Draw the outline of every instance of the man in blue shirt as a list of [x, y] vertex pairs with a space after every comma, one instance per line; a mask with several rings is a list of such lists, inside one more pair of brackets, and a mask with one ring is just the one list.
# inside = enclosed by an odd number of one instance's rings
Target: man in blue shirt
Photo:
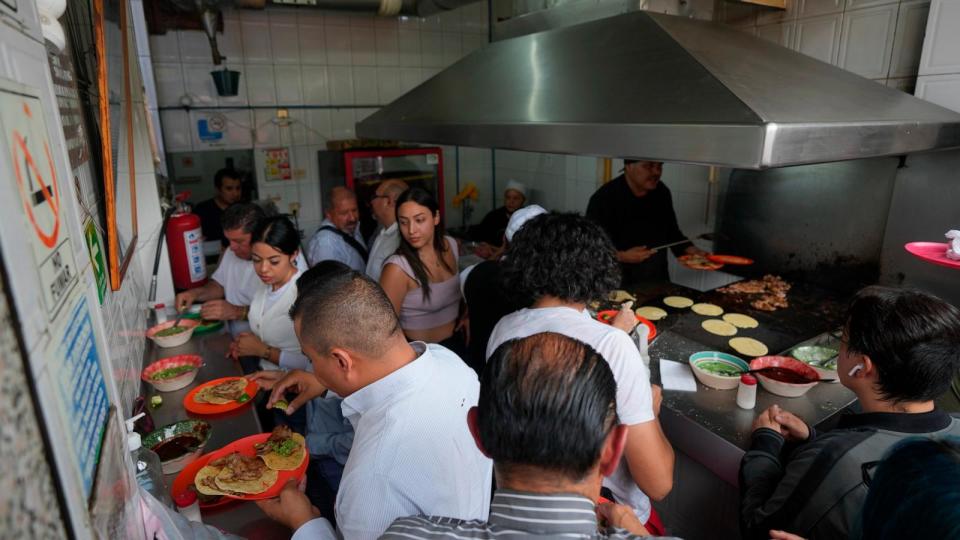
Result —
[[325, 218], [318, 230], [310, 240], [307, 251], [309, 264], [314, 265], [325, 260], [333, 260], [338, 261], [359, 272], [364, 272], [368, 258], [368, 252], [359, 230], [359, 214], [356, 195], [346, 187], [334, 187], [324, 201]]

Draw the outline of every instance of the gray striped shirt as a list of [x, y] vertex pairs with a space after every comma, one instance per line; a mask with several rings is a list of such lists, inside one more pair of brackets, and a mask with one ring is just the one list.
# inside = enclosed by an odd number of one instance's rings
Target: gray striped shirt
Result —
[[[488, 521], [476, 520], [464, 520], [440, 517], [406, 517], [396, 519], [380, 538], [389, 540], [466, 539], [569, 538], [626, 540], [640, 537], [621, 529], [599, 530], [594, 502], [578, 494], [542, 494], [499, 489], [493, 496]], [[650, 540], [665, 537], [641, 537]]]

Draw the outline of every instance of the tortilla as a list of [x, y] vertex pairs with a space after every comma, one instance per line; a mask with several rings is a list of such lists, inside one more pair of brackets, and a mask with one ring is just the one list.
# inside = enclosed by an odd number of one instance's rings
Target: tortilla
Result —
[[712, 334], [723, 336], [731, 336], [736, 335], [737, 331], [735, 326], [725, 321], [718, 319], [707, 319], [702, 322], [701, 325], [703, 329]]
[[298, 468], [302, 463], [306, 453], [304, 437], [297, 433], [292, 433], [292, 439], [298, 443], [299, 447], [288, 456], [284, 456], [272, 451], [261, 455], [261, 457], [268, 467], [273, 470], [293, 470]]
[[723, 264], [708, 260], [705, 256], [697, 254], [689, 254], [678, 257], [678, 261], [684, 266], [691, 269], [698, 270], [716, 270], [723, 267]]
[[[198, 403], [207, 403], [220, 405], [234, 402], [243, 392], [247, 385], [246, 379], [238, 378], [213, 386], [204, 388], [197, 392], [194, 397], [194, 401]], [[228, 397], [232, 393], [236, 393], [237, 397], [232, 398]]]
[[747, 356], [756, 357], [763, 356], [768, 353], [768, 347], [761, 342], [751, 338], [743, 337], [737, 337], [729, 340], [728, 344], [737, 352]]
[[713, 304], [705, 303], [697, 303], [692, 306], [691, 309], [694, 312], [700, 315], [715, 317], [722, 315], [724, 311], [721, 307]]
[[663, 299], [664, 304], [670, 307], [681, 309], [690, 307], [694, 304], [693, 300], [685, 297], [677, 296], [668, 296]]
[[728, 313], [723, 315], [723, 320], [739, 328], [755, 328], [759, 326], [758, 321], [753, 318], [746, 315], [735, 313]]
[[223, 478], [230, 475], [230, 471], [225, 467], [217, 476], [215, 480], [217, 485], [222, 489], [243, 494], [256, 494], [265, 492], [273, 486], [278, 480], [279, 474], [277, 470], [273, 470], [269, 468], [265, 469], [259, 479], [249, 480], [240, 480], [228, 481]]
[[636, 299], [634, 296], [623, 290], [614, 290], [608, 294], [608, 300], [615, 303], [619, 303], [623, 302], [627, 300], [631, 300], [635, 301]]
[[221, 468], [208, 465], [206, 465], [197, 472], [194, 479], [194, 485], [197, 491], [205, 495], [226, 495], [226, 493], [203, 483], [204, 478], [208, 478], [215, 479], [217, 475], [221, 472]]
[[668, 315], [666, 311], [658, 307], [652, 306], [642, 306], [635, 311], [636, 315], [647, 319], [651, 321], [656, 321], [664, 318]]

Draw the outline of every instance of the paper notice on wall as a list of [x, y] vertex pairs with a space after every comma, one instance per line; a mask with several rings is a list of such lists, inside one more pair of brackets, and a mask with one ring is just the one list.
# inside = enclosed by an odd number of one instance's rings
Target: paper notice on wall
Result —
[[7, 152], [11, 157], [13, 173], [22, 212], [19, 217], [25, 230], [24, 238], [28, 241], [41, 281], [45, 309], [50, 320], [56, 316], [77, 280], [77, 274], [73, 251], [65, 230], [62, 195], [65, 191], [58, 176], [44, 119], [47, 115], [39, 99], [23, 88], [12, 83], [3, 83], [0, 87], [0, 124], [6, 135]]
[[79, 470], [85, 495], [89, 497], [94, 480], [110, 404], [97, 350], [91, 317], [85, 294], [78, 288], [71, 296], [67, 308], [58, 319], [52, 334], [52, 339], [45, 352], [49, 372], [55, 382], [62, 416], [71, 431], [63, 438], [69, 440], [70, 450]]
[[262, 150], [264, 157], [264, 178], [267, 182], [292, 180], [293, 176], [290, 163], [289, 148], [271, 148]]

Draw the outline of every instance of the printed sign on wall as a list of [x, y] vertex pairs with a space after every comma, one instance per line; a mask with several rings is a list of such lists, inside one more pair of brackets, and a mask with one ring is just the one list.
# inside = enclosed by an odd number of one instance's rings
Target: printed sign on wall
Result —
[[282, 147], [280, 148], [271, 148], [262, 150], [265, 160], [265, 166], [264, 177], [266, 182], [279, 181], [287, 181], [293, 178], [290, 163], [290, 153], [289, 148]]
[[44, 302], [48, 317], [52, 320], [63, 304], [77, 279], [76, 264], [73, 251], [64, 230], [60, 180], [57, 173], [44, 120], [45, 114], [40, 101], [37, 97], [10, 88], [0, 87], [0, 121], [5, 133], [21, 207], [26, 233], [40, 277]]

